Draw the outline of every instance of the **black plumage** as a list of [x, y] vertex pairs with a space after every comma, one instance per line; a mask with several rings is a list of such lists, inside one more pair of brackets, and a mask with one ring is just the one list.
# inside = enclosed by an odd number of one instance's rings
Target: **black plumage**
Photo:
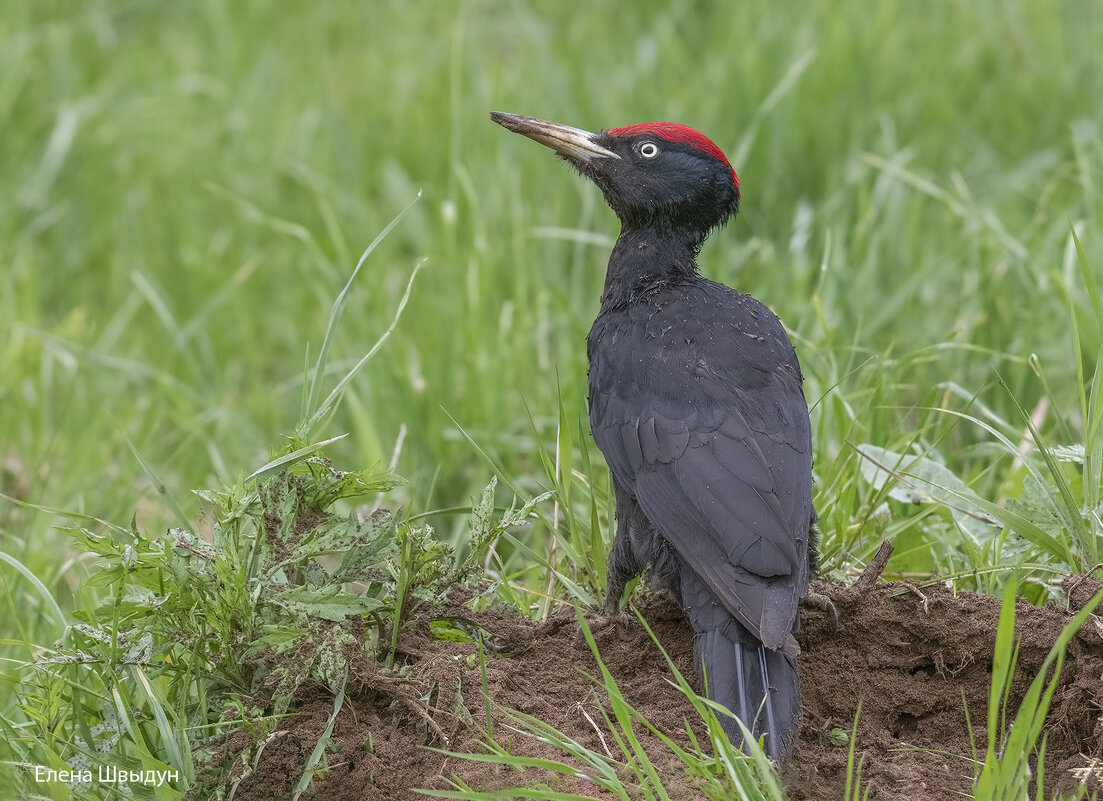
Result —
[[[495, 113], [494, 121], [553, 148], [600, 187], [623, 227], [610, 259], [600, 311], [588, 338], [590, 423], [593, 435], [612, 472], [617, 508], [617, 532], [609, 562], [608, 614], [615, 613], [627, 581], [649, 567], [655, 581], [679, 597], [695, 633], [695, 651], [710, 697], [734, 712], [756, 736], [765, 734], [768, 753], [780, 758], [794, 738], [801, 711], [795, 660], [798, 600], [807, 593], [814, 558], [810, 423], [796, 354], [779, 319], [759, 301], [699, 275], [694, 257], [710, 230], [725, 223], [739, 208], [739, 180], [720, 150], [697, 131], [672, 123], [648, 123], [594, 134], [531, 118]], [[743, 735], [731, 719], [721, 718], [730, 739], [739, 744]]]

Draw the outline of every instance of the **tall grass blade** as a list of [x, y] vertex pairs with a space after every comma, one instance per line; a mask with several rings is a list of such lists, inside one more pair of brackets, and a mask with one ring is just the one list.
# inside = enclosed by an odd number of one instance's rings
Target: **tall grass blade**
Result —
[[375, 355], [391, 335], [395, 329], [409, 300], [415, 278], [427, 260], [421, 258], [414, 267], [390, 324], [368, 351], [343, 377], [302, 427], [303, 437], [308, 437], [328, 414], [334, 410], [342, 395], [345, 387]]
[[303, 417], [313, 408], [319, 386], [327, 361], [333, 335], [343, 313], [351, 287], [367, 259], [379, 245], [421, 198], [422, 192], [418, 190], [416, 197], [392, 219], [364, 250], [352, 273], [331, 307], [327, 328], [317, 357], [313, 371], [310, 375], [309, 386], [303, 411]]

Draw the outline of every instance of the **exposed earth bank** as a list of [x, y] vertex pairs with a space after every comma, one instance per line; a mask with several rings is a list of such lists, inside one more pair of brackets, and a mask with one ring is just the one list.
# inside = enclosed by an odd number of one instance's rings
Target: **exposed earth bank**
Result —
[[[839, 623], [818, 608], [803, 607], [800, 637], [804, 716], [800, 740], [781, 774], [792, 799], [841, 800], [848, 756], [846, 739], [861, 701], [856, 753], [863, 758], [862, 781], [874, 799], [959, 800], [974, 778], [973, 746], [983, 760], [987, 706], [1000, 601], [987, 596], [883, 582], [869, 590], [830, 585], [819, 587], [836, 605]], [[410, 788], [447, 789], [444, 777], [457, 777], [478, 790], [546, 783], [561, 792], [606, 798], [593, 782], [529, 769], [523, 772], [462, 760], [423, 747], [478, 753], [486, 718], [477, 645], [431, 638], [427, 620], [404, 632], [401, 648], [407, 669], [402, 679], [384, 675], [360, 653], [325, 758], [329, 770], [317, 774], [308, 797], [390, 801], [419, 798]], [[620, 755], [601, 714], [603, 691], [590, 679], [599, 672], [590, 650], [576, 646], [577, 625], [570, 610], [538, 626], [514, 613], [453, 608], [439, 614], [461, 616], [490, 634], [485, 682], [495, 703], [540, 718], [595, 752]], [[1045, 783], [1048, 791], [1075, 792], [1082, 779], [1090, 790], [1101, 789], [1103, 748], [1103, 620], [1092, 615], [1070, 645], [1046, 725]], [[669, 665], [635, 619], [596, 631], [598, 650], [628, 701], [662, 731], [684, 745], [687, 719], [700, 737], [704, 731], [688, 701], [670, 684]], [[323, 689], [303, 692], [295, 711], [263, 749], [252, 775], [240, 782], [233, 797], [239, 801], [289, 797], [334, 710], [333, 696]], [[1020, 603], [1017, 607], [1018, 667], [1013, 687], [1013, 711], [1072, 613]], [[639, 608], [680, 670], [694, 679], [691, 633], [676, 606], [661, 597], [644, 600]], [[661, 740], [646, 734], [640, 738], [675, 799], [702, 797]], [[563, 752], [511, 731], [504, 713], [494, 709], [495, 740], [517, 753], [564, 761]], [[1073, 605], [1083, 604], [1099, 585], [1089, 581], [1068, 588]], [[243, 733], [224, 742], [228, 754], [249, 746]], [[972, 745], [965, 710], [972, 722]]]

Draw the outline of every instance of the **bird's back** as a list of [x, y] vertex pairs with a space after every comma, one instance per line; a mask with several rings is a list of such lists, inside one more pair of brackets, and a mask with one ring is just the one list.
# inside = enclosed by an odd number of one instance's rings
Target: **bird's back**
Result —
[[796, 355], [778, 318], [758, 300], [698, 276], [686, 276], [639, 295], [632, 303], [601, 311], [588, 338], [591, 429], [618, 483], [637, 499], [649, 520], [734, 615], [775, 647], [788, 640], [796, 613], [796, 603], [808, 586], [809, 524], [812, 516], [810, 427]]
[[[761, 303], [726, 286], [692, 275], [661, 283], [630, 301], [602, 310], [588, 338], [591, 428], [613, 474], [619, 515], [645, 522], [627, 525], [628, 540], [615, 547], [609, 568], [629, 575], [650, 563], [659, 580], [679, 597], [695, 632], [695, 651], [710, 697], [732, 711], [756, 737], [765, 733], [770, 753], [779, 757], [792, 742], [799, 724], [800, 694], [795, 664], [797, 605], [809, 585], [812, 518], [810, 426], [796, 354], [778, 318]], [[732, 719], [721, 719], [731, 741], [738, 742], [742, 734]]]

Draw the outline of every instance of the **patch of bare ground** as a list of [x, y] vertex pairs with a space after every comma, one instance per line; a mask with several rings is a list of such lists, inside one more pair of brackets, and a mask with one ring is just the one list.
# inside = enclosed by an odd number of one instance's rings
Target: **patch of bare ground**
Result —
[[[836, 605], [839, 623], [818, 608], [803, 608], [800, 637], [804, 719], [799, 741], [781, 773], [794, 800], [841, 799], [849, 748], [836, 729], [849, 732], [860, 701], [857, 745], [871, 798], [934, 801], [967, 795], [976, 769], [965, 712], [968, 707], [975, 747], [983, 759], [991, 664], [1000, 605], [998, 599], [935, 586], [923, 588], [886, 582], [867, 590], [829, 585], [820, 588]], [[420, 622], [402, 636], [403, 678], [385, 676], [363, 655], [356, 661], [325, 759], [329, 769], [316, 775], [310, 796], [335, 801], [402, 801], [419, 797], [410, 788], [445, 789], [444, 777], [458, 777], [475, 788], [490, 789], [544, 782], [562, 791], [603, 798], [601, 791], [589, 780], [495, 767], [443, 755], [425, 747], [478, 752], [486, 719], [477, 645], [432, 639], [427, 622]], [[540, 718], [594, 751], [619, 753], [601, 713], [603, 694], [590, 678], [599, 672], [590, 651], [575, 646], [577, 625], [569, 612], [538, 625], [510, 612], [452, 608], [439, 614], [461, 616], [489, 633], [501, 648], [487, 656], [486, 683], [495, 703]], [[1089, 790], [1100, 790], [1103, 758], [1103, 622], [1092, 616], [1071, 644], [1047, 721], [1046, 790], [1074, 793], [1083, 777]], [[670, 737], [685, 744], [687, 719], [702, 737], [704, 733], [690, 704], [670, 683], [667, 663], [640, 624], [602, 627], [595, 635], [600, 653], [627, 700]], [[255, 772], [236, 789], [237, 801], [288, 797], [333, 710], [333, 697], [322, 688], [303, 691], [294, 711], [260, 755]], [[1071, 614], [1020, 602], [1017, 608], [1018, 665], [1012, 700], [1016, 706]], [[684, 675], [694, 676], [691, 635], [679, 609], [664, 598], [650, 597], [640, 609]], [[675, 798], [700, 798], [673, 755], [654, 736], [641, 739]], [[564, 760], [561, 751], [510, 730], [503, 714], [495, 710], [495, 740], [519, 754]], [[1074, 607], [1092, 596], [1083, 586], [1068, 586]], [[243, 748], [246, 740], [239, 736], [226, 748]]]

